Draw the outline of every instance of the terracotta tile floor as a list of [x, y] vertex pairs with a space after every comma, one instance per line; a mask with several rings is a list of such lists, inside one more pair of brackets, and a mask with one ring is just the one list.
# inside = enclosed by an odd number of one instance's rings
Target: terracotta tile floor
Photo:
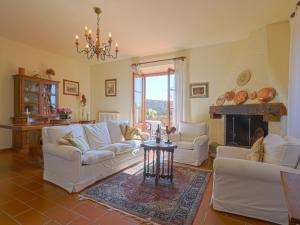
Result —
[[[129, 216], [108, 209], [100, 205], [88, 200], [80, 201], [77, 194], [70, 194], [58, 187], [42, 180], [42, 168], [36, 164], [29, 163], [25, 157], [13, 150], [0, 151], [0, 225], [20, 224], [37, 225], [42, 224], [53, 225], [57, 224], [80, 225], [131, 225], [142, 224], [141, 222]], [[194, 221], [193, 225], [256, 225], [271, 224], [265, 222], [230, 214], [217, 212], [210, 208], [210, 198], [212, 191], [212, 181], [211, 178]], [[212, 169], [212, 161], [209, 160], [201, 167], [204, 169]]]

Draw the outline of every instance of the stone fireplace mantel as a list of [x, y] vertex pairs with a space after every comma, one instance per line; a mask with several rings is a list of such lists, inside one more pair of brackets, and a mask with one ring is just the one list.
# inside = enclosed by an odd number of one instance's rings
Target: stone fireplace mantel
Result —
[[212, 106], [210, 106], [210, 118], [214, 119], [218, 119], [222, 118], [223, 115], [259, 115], [263, 116], [263, 120], [266, 122], [275, 121], [280, 121], [281, 117], [287, 115], [287, 110], [284, 104], [282, 103], [261, 103], [259, 104], [252, 104], [234, 105]]

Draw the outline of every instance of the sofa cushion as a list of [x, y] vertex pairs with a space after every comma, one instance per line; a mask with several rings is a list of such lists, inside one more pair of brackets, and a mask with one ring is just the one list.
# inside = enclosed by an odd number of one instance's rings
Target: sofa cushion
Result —
[[71, 130], [70, 132], [66, 134], [66, 135], [61, 138], [57, 140], [57, 143], [61, 145], [72, 145], [69, 140], [71, 138], [73, 138], [73, 135]]
[[80, 150], [82, 153], [83, 154], [89, 150], [90, 148], [88, 144], [84, 138], [82, 137], [70, 137], [72, 138], [68, 138], [68, 140], [72, 146], [76, 147], [76, 148], [80, 149]]
[[264, 152], [265, 150], [264, 158], [264, 162], [277, 165], [290, 167], [292, 168], [296, 168], [299, 161], [300, 155], [300, 143], [299, 139], [293, 137], [289, 137], [281, 138], [281, 137], [277, 135], [273, 135], [273, 137], [268, 140], [264, 145]]
[[121, 143], [129, 144], [130, 145], [132, 149], [140, 148], [142, 141], [138, 140], [127, 140]]
[[246, 159], [254, 161], [262, 162], [263, 161], [264, 153], [264, 147], [263, 142], [264, 138], [262, 137], [260, 138], [255, 142], [251, 148], [251, 149], [250, 153], [247, 154]]
[[101, 148], [100, 150], [107, 150], [111, 151], [116, 155], [117, 155], [129, 152], [133, 150], [133, 149], [129, 144], [125, 143], [114, 143], [109, 145], [108, 145]]
[[48, 127], [47, 130], [48, 142], [54, 144], [56, 144], [59, 139], [63, 137], [67, 134], [72, 131], [72, 135], [75, 137], [81, 137], [85, 138], [85, 133], [83, 128], [82, 125], [76, 124], [72, 125], [62, 126], [58, 126]]
[[205, 135], [208, 133], [208, 127], [206, 123], [194, 123], [184, 122], [180, 122], [179, 127], [179, 131], [181, 135], [181, 139], [185, 141], [193, 141], [195, 137]]
[[84, 129], [86, 134], [87, 139], [91, 149], [98, 149], [104, 146], [111, 144], [111, 140], [109, 132], [107, 127], [107, 123], [103, 122], [99, 123], [93, 124], [88, 124], [84, 125]]
[[194, 146], [193, 142], [181, 141], [177, 142], [176, 143], [178, 149], [190, 150], [194, 150]]
[[286, 140], [282, 137], [280, 135], [269, 133], [271, 134], [269, 134], [265, 137], [263, 142], [265, 146], [266, 145], [278, 145], [286, 143]]
[[107, 124], [108, 130], [110, 135], [111, 141], [111, 143], [115, 143], [124, 141], [125, 139], [122, 133], [120, 128], [120, 124], [118, 122], [114, 121], [108, 121]]
[[106, 160], [114, 158], [114, 153], [112, 151], [104, 150], [90, 150], [83, 154], [82, 159], [82, 164], [87, 165], [89, 165], [99, 163]]

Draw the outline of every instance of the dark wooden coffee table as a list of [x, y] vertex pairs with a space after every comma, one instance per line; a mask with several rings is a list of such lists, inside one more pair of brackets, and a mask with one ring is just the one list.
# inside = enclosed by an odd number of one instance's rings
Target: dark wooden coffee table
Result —
[[155, 185], [158, 185], [158, 182], [160, 178], [166, 179], [170, 179], [171, 183], [173, 182], [173, 166], [174, 150], [178, 147], [174, 144], [167, 144], [163, 142], [162, 141], [159, 145], [154, 141], [147, 141], [145, 142], [140, 146], [144, 148], [144, 182], [147, 176], [148, 177], [155, 177]]

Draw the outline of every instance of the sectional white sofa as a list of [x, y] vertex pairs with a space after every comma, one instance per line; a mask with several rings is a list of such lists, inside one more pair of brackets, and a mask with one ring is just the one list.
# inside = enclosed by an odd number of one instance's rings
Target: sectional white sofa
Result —
[[[140, 148], [140, 141], [132, 140], [125, 141], [118, 122], [103, 122], [99, 123], [86, 125], [74, 124], [76, 125], [44, 127], [42, 131], [44, 166], [44, 173], [43, 178], [61, 187], [69, 192], [77, 192], [94, 183], [142, 160], [143, 158], [143, 152]], [[74, 137], [82, 136], [90, 146], [90, 151], [83, 154], [79, 149], [72, 146], [58, 144], [58, 140], [71, 131]]]

